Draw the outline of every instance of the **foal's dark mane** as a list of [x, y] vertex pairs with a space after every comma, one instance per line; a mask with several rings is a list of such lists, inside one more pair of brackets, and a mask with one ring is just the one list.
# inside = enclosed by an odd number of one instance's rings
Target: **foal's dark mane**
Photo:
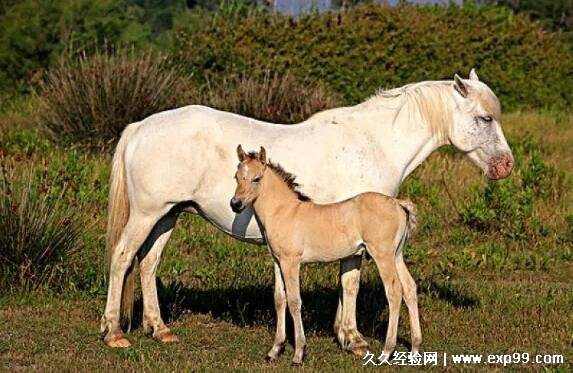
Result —
[[[267, 166], [278, 176], [279, 176], [296, 195], [299, 200], [304, 202], [311, 201], [310, 197], [309, 197], [297, 189], [300, 185], [296, 182], [296, 176], [291, 173], [287, 172], [280, 164], [269, 161], [267, 161]], [[258, 160], [259, 153], [254, 152], [250, 152], [246, 155], [248, 155], [249, 159]]]

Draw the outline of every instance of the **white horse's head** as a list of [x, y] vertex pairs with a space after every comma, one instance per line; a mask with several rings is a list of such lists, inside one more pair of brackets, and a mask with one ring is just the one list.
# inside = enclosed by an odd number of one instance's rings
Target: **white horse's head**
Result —
[[482, 169], [489, 179], [502, 179], [510, 175], [514, 165], [514, 159], [501, 128], [501, 108], [498, 98], [488, 86], [479, 80], [476, 72], [473, 68], [468, 79], [462, 79], [456, 74], [454, 78], [453, 93], [455, 105], [453, 112], [453, 122], [449, 132], [449, 139], [452, 144], [466, 154], [472, 162]]

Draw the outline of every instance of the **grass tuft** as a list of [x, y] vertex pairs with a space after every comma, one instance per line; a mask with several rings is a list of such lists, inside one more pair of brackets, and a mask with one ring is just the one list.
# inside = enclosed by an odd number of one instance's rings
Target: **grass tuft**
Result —
[[18, 289], [23, 290], [32, 290], [40, 288], [57, 288], [66, 283], [62, 279], [71, 272], [66, 266], [79, 247], [79, 238], [82, 224], [78, 213], [51, 192], [52, 187], [47, 183], [47, 178], [39, 178], [29, 171], [19, 176], [14, 170], [2, 168], [0, 175], [0, 280], [2, 290]]
[[34, 120], [52, 139], [62, 143], [76, 143], [96, 145], [107, 144], [118, 138], [124, 127], [130, 123], [141, 120], [154, 113], [173, 108], [184, 102], [190, 83], [190, 78], [163, 56], [150, 52], [136, 54], [132, 52], [117, 51], [115, 52], [98, 52], [91, 56], [83, 55], [76, 59], [62, 59], [58, 65], [49, 70], [39, 85], [39, 107]]

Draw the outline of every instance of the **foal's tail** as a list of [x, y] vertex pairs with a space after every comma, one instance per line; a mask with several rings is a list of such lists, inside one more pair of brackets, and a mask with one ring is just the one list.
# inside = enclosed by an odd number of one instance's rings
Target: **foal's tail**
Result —
[[409, 200], [402, 200], [398, 199], [397, 201], [406, 213], [407, 217], [407, 221], [406, 238], [410, 237], [413, 232], [417, 226], [417, 209], [415, 204]]
[[[126, 146], [138, 126], [134, 123], [127, 126], [124, 130], [118, 143], [113, 157], [110, 181], [110, 189], [108, 209], [108, 217], [106, 237], [106, 264], [108, 275], [110, 274], [112, 256], [126, 224], [129, 218], [130, 210], [128, 195], [124, 156]], [[128, 270], [124, 282], [121, 305], [121, 324], [129, 329], [130, 327], [133, 308], [135, 283], [134, 271], [135, 261]]]

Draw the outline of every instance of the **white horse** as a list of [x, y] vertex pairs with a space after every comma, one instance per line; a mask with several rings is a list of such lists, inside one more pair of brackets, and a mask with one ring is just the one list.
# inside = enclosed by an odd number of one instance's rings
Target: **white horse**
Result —
[[[228, 205], [236, 187], [233, 178], [236, 170], [235, 149], [239, 142], [248, 149], [257, 149], [262, 145], [287, 169], [297, 175], [301, 191], [319, 203], [334, 203], [371, 190], [395, 197], [403, 180], [438, 147], [450, 143], [463, 152], [491, 179], [506, 178], [513, 168], [513, 157], [500, 126], [501, 112], [498, 99], [488, 86], [479, 80], [473, 69], [468, 80], [455, 76], [454, 81], [431, 81], [418, 83], [379, 93], [361, 104], [324, 111], [297, 125], [272, 124], [202, 106], [189, 106], [160, 113], [126, 127], [115, 151], [111, 178], [107, 243], [110, 272], [107, 302], [101, 324], [105, 343], [111, 347], [128, 347], [129, 343], [121, 329], [120, 314], [129, 327], [133, 301], [133, 269], [135, 256], [139, 258], [144, 311], [143, 324], [145, 331], [160, 341], [167, 342], [178, 340], [161, 319], [155, 277], [161, 253], [174, 227], [178, 215], [182, 210], [198, 214], [229, 235], [251, 243], [263, 244], [264, 240], [250, 208], [236, 215]], [[344, 348], [360, 354], [367, 348], [367, 343], [357, 329], [355, 310], [362, 257], [358, 255], [342, 260], [340, 270], [341, 292], [334, 327], [338, 340]]]

